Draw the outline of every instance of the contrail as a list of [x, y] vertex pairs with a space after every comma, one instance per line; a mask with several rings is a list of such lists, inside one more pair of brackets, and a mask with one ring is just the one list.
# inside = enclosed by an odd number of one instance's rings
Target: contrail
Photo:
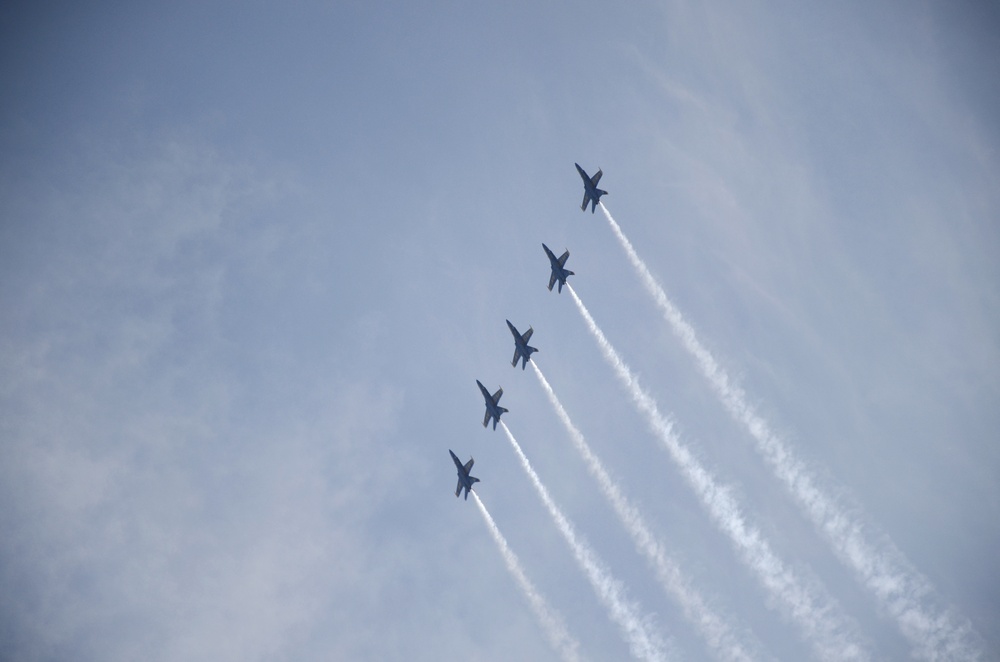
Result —
[[664, 644], [656, 634], [650, 632], [646, 622], [638, 615], [636, 605], [624, 598], [622, 584], [612, 578], [587, 543], [578, 538], [572, 525], [553, 501], [506, 424], [501, 419], [500, 423], [539, 495], [594, 589], [616, 623], [620, 628], [633, 656], [645, 660], [665, 660]]
[[763, 586], [783, 608], [784, 612], [800, 626], [809, 642], [821, 658], [831, 660], [868, 659], [870, 654], [859, 644], [854, 625], [839, 613], [839, 608], [820, 586], [806, 586], [800, 578], [777, 557], [759, 531], [746, 522], [740, 508], [728, 487], [718, 485], [713, 477], [680, 442], [672, 430], [672, 425], [659, 411], [653, 399], [642, 388], [631, 371], [608, 341], [573, 288], [567, 282], [567, 287], [588, 327], [597, 340], [607, 361], [611, 364], [620, 380], [625, 384], [638, 408], [648, 416], [649, 423], [718, 526], [728, 535], [742, 559], [754, 572]]
[[478, 507], [491, 532], [504, 560], [508, 570], [515, 579], [528, 600], [531, 607], [546, 633], [552, 646], [557, 650], [565, 662], [577, 662], [581, 659], [579, 653], [579, 643], [570, 635], [561, 619], [540, 594], [524, 573], [518, 558], [509, 547], [506, 540], [475, 491], [471, 492]]
[[730, 625], [710, 609], [699, 593], [690, 586], [676, 563], [666, 552], [661, 542], [654, 537], [641, 514], [624, 496], [571, 420], [534, 358], [530, 363], [557, 414], [601, 489], [632, 538], [636, 546], [652, 565], [664, 590], [680, 604], [685, 615], [696, 627], [719, 658], [736, 662], [755, 659]]
[[811, 472], [747, 401], [744, 391], [729, 376], [698, 338], [693, 328], [669, 299], [604, 205], [600, 204], [602, 211], [636, 271], [685, 348], [695, 359], [701, 371], [731, 415], [746, 427], [755, 441], [755, 447], [818, 529], [827, 537], [840, 559], [856, 573], [865, 587], [874, 594], [881, 605], [896, 621], [903, 634], [915, 648], [914, 653], [931, 660], [966, 660], [979, 658], [983, 655], [970, 623], [952, 610], [936, 604], [939, 600], [929, 582], [915, 569], [891, 540], [883, 535], [877, 544], [866, 537], [864, 523], [841, 508], [834, 499], [823, 492]]

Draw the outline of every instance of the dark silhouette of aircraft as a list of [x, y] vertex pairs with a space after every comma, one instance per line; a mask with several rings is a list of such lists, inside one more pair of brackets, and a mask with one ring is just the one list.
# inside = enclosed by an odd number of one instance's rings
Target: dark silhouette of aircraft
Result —
[[499, 388], [497, 392], [491, 395], [478, 379], [476, 382], [484, 398], [486, 408], [483, 426], [486, 427], [490, 419], [493, 418], [493, 430], [495, 430], [502, 414], [508, 412], [507, 408], [500, 407], [498, 403], [503, 393], [503, 389]]
[[595, 205], [599, 203], [601, 195], [606, 195], [607, 191], [601, 190], [596, 187], [602, 176], [602, 170], [599, 169], [593, 177], [588, 176], [586, 172], [577, 163], [575, 165], [584, 183], [585, 188], [585, 192], [581, 208], [584, 212], [589, 201], [593, 214], [597, 206]]
[[533, 328], [530, 327], [523, 335], [519, 333], [508, 319], [506, 322], [514, 338], [515, 344], [515, 350], [511, 366], [516, 367], [519, 358], [522, 360], [522, 371], [526, 366], [526, 362], [529, 360], [532, 353], [538, 351], [537, 348], [531, 347], [527, 344], [533, 333]]
[[558, 279], [559, 284], [558, 291], [560, 294], [562, 286], [566, 284], [566, 278], [575, 272], [563, 268], [570, 254], [567, 249], [559, 258], [556, 258], [552, 251], [543, 243], [542, 245], [545, 252], [549, 259], [552, 272], [550, 278], [548, 286], [549, 292]]
[[458, 497], [463, 487], [465, 490], [465, 500], [467, 500], [470, 489], [471, 490], [474, 483], [479, 482], [478, 478], [471, 476], [470, 471], [474, 464], [474, 459], [470, 457], [470, 459], [464, 466], [457, 456], [449, 448], [449, 452], [457, 468], [458, 481], [456, 489], [455, 496]]

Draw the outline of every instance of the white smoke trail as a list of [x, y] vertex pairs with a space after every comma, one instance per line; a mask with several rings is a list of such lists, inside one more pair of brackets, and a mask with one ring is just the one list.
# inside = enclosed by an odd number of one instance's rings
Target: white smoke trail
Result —
[[620, 628], [633, 656], [645, 660], [665, 660], [664, 644], [656, 634], [650, 632], [646, 622], [637, 614], [637, 606], [625, 598], [621, 584], [612, 578], [586, 542], [578, 538], [572, 525], [552, 499], [506, 424], [501, 420], [501, 425], [540, 497], [594, 589], [616, 623]]
[[495, 542], [500, 551], [509, 572], [515, 579], [528, 600], [531, 607], [546, 633], [552, 645], [566, 662], [576, 662], [580, 661], [579, 643], [570, 635], [561, 619], [540, 594], [524, 573], [517, 556], [510, 549], [499, 529], [475, 491], [473, 490], [472, 495], [493, 536]]
[[740, 508], [728, 487], [718, 485], [711, 475], [673, 433], [671, 423], [661, 415], [654, 401], [639, 384], [636, 378], [608, 341], [573, 288], [567, 282], [567, 287], [589, 329], [596, 339], [607, 361], [611, 364], [620, 380], [625, 384], [638, 408], [647, 415], [650, 425], [697, 494], [713, 519], [734, 544], [741, 558], [754, 572], [763, 586], [782, 606], [786, 614], [800, 626], [809, 642], [821, 658], [831, 660], [868, 659], [869, 655], [858, 642], [854, 627], [839, 611], [832, 599], [819, 586], [807, 587], [800, 578], [777, 557], [759, 531], [746, 522]]
[[690, 586], [674, 560], [670, 558], [661, 542], [654, 537], [641, 514], [631, 505], [611, 478], [580, 432], [572, 422], [535, 360], [531, 360], [531, 365], [558, 416], [570, 435], [575, 446], [637, 547], [652, 565], [664, 590], [680, 604], [685, 615], [696, 627], [718, 657], [725, 660], [742, 661], [755, 659], [748, 650], [748, 646], [736, 636], [731, 626], [711, 610], [699, 593]]
[[699, 340], [693, 328], [669, 299], [606, 208], [601, 204], [602, 211], [636, 271], [685, 348], [695, 359], [701, 371], [731, 415], [746, 427], [755, 441], [756, 448], [818, 529], [826, 536], [839, 556], [860, 578], [864, 586], [874, 594], [882, 606], [896, 621], [903, 634], [915, 647], [915, 653], [927, 659], [971, 660], [982, 657], [976, 635], [968, 621], [949, 609], [926, 603], [938, 601], [930, 584], [909, 562], [895, 545], [886, 538], [877, 544], [866, 537], [863, 522], [849, 514], [822, 490], [806, 466], [776, 434], [747, 401], [744, 391], [732, 381], [713, 356]]

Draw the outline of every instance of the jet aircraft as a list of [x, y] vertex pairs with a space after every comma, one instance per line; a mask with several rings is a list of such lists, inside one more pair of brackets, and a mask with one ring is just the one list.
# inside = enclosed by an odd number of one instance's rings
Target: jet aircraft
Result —
[[486, 408], [483, 426], [486, 427], [490, 419], [493, 418], [493, 430], [495, 430], [502, 414], [508, 412], [507, 408], [500, 407], [498, 403], [503, 393], [503, 389], [499, 387], [498, 391], [491, 396], [488, 391], [479, 380], [475, 380], [484, 398]]
[[507, 324], [514, 338], [515, 344], [514, 357], [513, 355], [512, 366], [516, 367], [519, 357], [522, 361], [522, 371], [526, 366], [526, 362], [530, 359], [530, 355], [534, 352], [538, 351], [537, 348], [531, 347], [527, 344], [533, 332], [533, 328], [530, 327], [522, 336], [509, 320], [506, 320]]
[[602, 195], [606, 195], [608, 192], [597, 188], [597, 185], [602, 176], [602, 170], [599, 169], [593, 177], [588, 176], [586, 172], [577, 163], [575, 165], [584, 183], [585, 192], [581, 208], [584, 212], [589, 201], [591, 204], [593, 214]]
[[458, 481], [455, 494], [457, 498], [464, 486], [465, 492], [465, 500], [467, 500], [470, 489], [471, 490], [474, 483], [479, 482], [478, 478], [471, 476], [470, 472], [475, 460], [471, 458], [464, 466], [457, 456], [449, 449], [452, 458], [457, 469]]
[[572, 271], [565, 269], [564, 266], [570, 254], [567, 249], [562, 256], [556, 258], [552, 251], [543, 243], [542, 245], [545, 252], [549, 259], [552, 272], [548, 286], [549, 292], [558, 279], [559, 284], [558, 291], [560, 294], [562, 286], [566, 284], [566, 278], [571, 275], [575, 275]]

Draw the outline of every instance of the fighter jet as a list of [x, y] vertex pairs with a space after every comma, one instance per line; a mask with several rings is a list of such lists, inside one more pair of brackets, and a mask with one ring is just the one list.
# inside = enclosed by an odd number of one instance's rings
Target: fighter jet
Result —
[[587, 174], [578, 164], [575, 164], [578, 171], [584, 183], [585, 192], [581, 208], [584, 212], [589, 201], [591, 204], [593, 214], [601, 196], [607, 194], [607, 192], [596, 187], [602, 176], [602, 171], [599, 169], [595, 175], [591, 178]]
[[566, 284], [566, 278], [575, 273], [564, 268], [564, 266], [570, 254], [567, 249], [561, 257], [557, 258], [543, 242], [542, 246], [549, 259], [552, 271], [548, 287], [549, 292], [558, 279], [559, 284], [558, 291], [560, 294], [562, 286]]
[[487, 390], [479, 380], [476, 380], [480, 390], [484, 397], [486, 409], [482, 426], [486, 427], [490, 419], [493, 418], [493, 430], [495, 430], [502, 414], [508, 412], [507, 408], [500, 407], [498, 403], [503, 393], [503, 389], [499, 387], [498, 391], [491, 396]]
[[516, 367], [519, 357], [522, 361], [522, 371], [526, 366], [526, 362], [530, 359], [530, 355], [534, 352], [538, 351], [537, 348], [531, 347], [527, 345], [530, 338], [533, 333], [533, 328], [530, 327], [522, 336], [508, 319], [507, 324], [514, 338], [515, 344], [515, 350], [511, 366]]
[[470, 459], [464, 466], [460, 461], [458, 457], [449, 448], [449, 452], [457, 468], [458, 481], [455, 494], [457, 498], [464, 486], [465, 492], [465, 500], [467, 500], [470, 489], [471, 490], [474, 483], [479, 482], [479, 479], [470, 475], [471, 468], [473, 467], [474, 459], [470, 457]]

